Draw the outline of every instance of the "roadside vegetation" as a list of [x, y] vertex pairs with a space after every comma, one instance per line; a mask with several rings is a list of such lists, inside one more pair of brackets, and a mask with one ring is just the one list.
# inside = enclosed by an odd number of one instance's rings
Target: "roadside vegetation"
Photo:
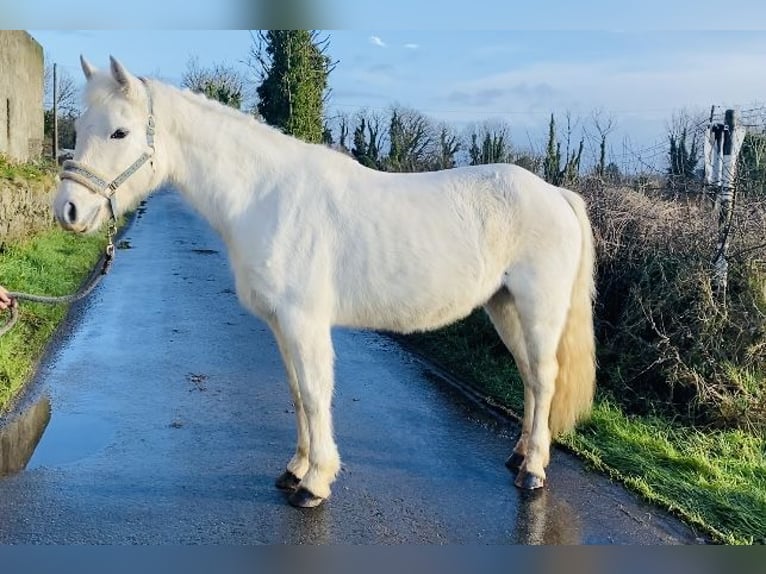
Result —
[[[62, 295], [74, 292], [91, 270], [102, 252], [105, 240], [102, 236], [81, 237], [52, 227], [49, 209], [26, 236], [16, 232], [9, 242], [4, 235], [0, 248], [0, 284], [10, 290], [55, 295]], [[47, 341], [66, 314], [67, 305], [43, 305], [24, 302], [20, 308], [20, 319], [16, 326], [0, 340], [0, 415], [4, 412], [31, 375]], [[37, 181], [46, 181], [52, 186], [54, 167], [47, 164], [15, 164], [0, 157], [0, 193], [13, 200], [17, 218], [30, 210], [28, 200], [33, 193], [49, 194], [49, 186], [35, 187]], [[39, 190], [30, 193], [30, 187]], [[0, 322], [8, 317], [4, 313]]]
[[[50, 295], [65, 295], [75, 292], [94, 266], [104, 249], [105, 240], [101, 235], [82, 237], [55, 228], [32, 237], [6, 246], [0, 257], [0, 280], [7, 289]], [[12, 330], [0, 339], [0, 413], [2, 413], [30, 376], [48, 340], [68, 311], [68, 305], [48, 305], [24, 302], [20, 306], [20, 320]]]

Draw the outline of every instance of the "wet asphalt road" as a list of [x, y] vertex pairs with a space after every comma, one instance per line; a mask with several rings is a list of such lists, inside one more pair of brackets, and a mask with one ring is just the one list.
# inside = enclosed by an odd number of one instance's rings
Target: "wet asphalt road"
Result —
[[50, 401], [50, 420], [25, 470], [0, 478], [0, 543], [233, 543], [693, 543], [695, 535], [680, 523], [644, 505], [604, 478], [585, 471], [577, 459], [554, 450], [547, 490], [531, 495], [518, 491], [503, 464], [518, 430], [467, 401], [426, 365], [383, 335], [336, 329], [337, 379], [334, 407], [337, 439], [344, 465], [329, 502], [309, 511], [292, 508], [272, 485], [293, 452], [295, 434], [291, 402], [276, 346], [266, 326], [239, 307], [222, 243], [176, 194], [164, 191], [154, 196], [123, 237], [131, 247], [119, 250], [114, 269], [89, 300], [75, 309], [62, 335], [45, 358], [20, 410], [6, 419], [18, 425], [24, 412], [46, 412]]

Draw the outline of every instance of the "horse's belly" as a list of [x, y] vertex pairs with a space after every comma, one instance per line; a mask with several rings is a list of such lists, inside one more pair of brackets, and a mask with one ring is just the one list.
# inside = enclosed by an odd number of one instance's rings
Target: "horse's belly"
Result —
[[436, 290], [412, 290], [408, 293], [399, 293], [399, 296], [383, 296], [379, 293], [369, 297], [352, 297], [344, 303], [339, 301], [336, 323], [344, 326], [405, 333], [437, 329], [463, 318], [488, 300], [500, 287], [500, 277], [495, 281], [480, 282], [476, 281], [466, 282], [462, 285], [452, 285], [450, 289]]

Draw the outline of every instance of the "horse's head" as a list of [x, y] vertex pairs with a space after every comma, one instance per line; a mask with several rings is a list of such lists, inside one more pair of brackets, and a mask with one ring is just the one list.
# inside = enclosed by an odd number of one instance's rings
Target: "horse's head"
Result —
[[152, 100], [145, 82], [129, 73], [119, 62], [111, 58], [110, 72], [101, 72], [92, 67], [85, 59], [81, 58], [82, 69], [87, 80], [85, 91], [86, 110], [76, 122], [77, 136], [73, 159], [64, 163], [61, 173], [61, 180], [54, 202], [55, 217], [64, 228], [73, 231], [87, 233], [97, 230], [109, 217], [118, 217], [160, 184], [160, 178], [155, 168], [154, 123]]

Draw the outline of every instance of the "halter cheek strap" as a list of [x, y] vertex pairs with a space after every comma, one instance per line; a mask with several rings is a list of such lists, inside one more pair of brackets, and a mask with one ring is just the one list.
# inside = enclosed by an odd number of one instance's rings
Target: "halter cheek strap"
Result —
[[91, 168], [82, 163], [72, 160], [63, 161], [60, 178], [72, 180], [82, 185], [91, 191], [106, 198], [109, 202], [112, 219], [116, 220], [117, 207], [115, 193], [118, 187], [139, 170], [145, 163], [151, 159], [155, 151], [154, 145], [155, 125], [153, 110], [153, 102], [146, 81], [142, 78], [146, 91], [149, 111], [146, 134], [148, 149], [124, 171], [111, 181]]

